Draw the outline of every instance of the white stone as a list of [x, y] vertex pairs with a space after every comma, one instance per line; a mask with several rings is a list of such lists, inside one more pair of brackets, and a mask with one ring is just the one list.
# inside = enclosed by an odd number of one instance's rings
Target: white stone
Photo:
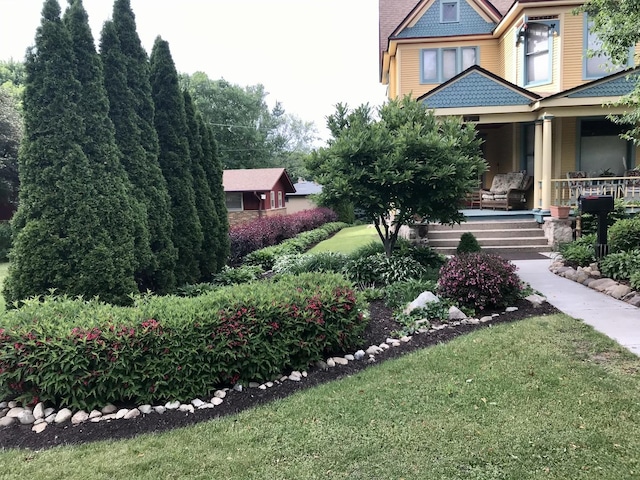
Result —
[[76, 425], [82, 423], [88, 420], [89, 416], [89, 415], [86, 411], [82, 410], [80, 410], [73, 415], [71, 419], [71, 424]]
[[336, 365], [346, 365], [348, 364], [348, 360], [346, 358], [340, 357], [333, 357], [333, 361], [334, 361]]
[[257, 388], [261, 385], [257, 382], [249, 382], [249, 388]]
[[438, 331], [438, 330], [442, 330], [448, 327], [447, 326], [446, 324], [440, 324], [442, 325], [437, 325], [433, 326], [433, 330]]
[[192, 400], [191, 403], [194, 406], [192, 407], [198, 408], [205, 403], [205, 402], [200, 399], [196, 398], [197, 399]]
[[480, 322], [485, 323], [490, 321], [494, 318], [491, 316], [484, 316], [479, 319]]
[[274, 383], [270, 381], [265, 383], [266, 387], [270, 388], [273, 387]]
[[124, 408], [119, 410], [118, 410], [115, 415], [115, 418], [118, 419], [122, 419], [128, 414], [129, 410], [129, 409]]
[[8, 403], [6, 401], [2, 401], [1, 403], [0, 401], [0, 409], [8, 408]]
[[407, 343], [413, 338], [410, 336], [404, 336], [400, 338], [399, 341], [403, 343]]
[[162, 406], [154, 406], [153, 409], [156, 413], [160, 414], [164, 414], [166, 410], [166, 407]]
[[168, 410], [176, 410], [179, 408], [180, 404], [180, 402], [178, 401], [174, 401], [172, 402], [168, 402], [165, 404], [165, 408]]
[[11, 407], [9, 411], [7, 412], [6, 416], [9, 417], [13, 418], [17, 418], [21, 415], [22, 415], [25, 410], [24, 408], [20, 407]]
[[104, 415], [115, 413], [117, 412], [118, 408], [114, 405], [110, 403], [106, 405], [101, 409], [101, 413]]
[[98, 417], [100, 421], [108, 421], [113, 420], [117, 418], [117, 413], [110, 413], [112, 414], [108, 414], [101, 416], [103, 417]]
[[222, 399], [226, 397], [226, 391], [222, 390], [218, 390], [214, 392], [214, 397]]
[[427, 291], [422, 293], [405, 308], [404, 312], [409, 313], [417, 308], [421, 308], [425, 307], [428, 303], [437, 302], [439, 301], [439, 298], [431, 292]]
[[34, 423], [35, 419], [33, 415], [30, 410], [25, 410], [18, 418], [19, 422], [23, 425], [29, 425]]
[[55, 409], [50, 407], [51, 408], [46, 408], [44, 411], [44, 416], [45, 418], [51, 415], [55, 412]]
[[46, 422], [44, 418], [39, 418], [41, 419], [35, 419], [35, 420], [33, 424], [36, 425], [43, 423], [47, 423]]
[[94, 417], [89, 419], [89, 422], [93, 423], [97, 423], [103, 420], [103, 419], [102, 415], [101, 417]]
[[48, 425], [46, 422], [45, 422], [34, 425], [33, 424], [32, 431], [37, 434], [41, 433], [45, 430]]
[[392, 343], [391, 342], [391, 347], [397, 347], [401, 346], [401, 342], [397, 341], [396, 341]]
[[336, 366], [336, 363], [334, 359], [333, 358], [329, 358], [326, 363], [328, 367], [330, 367], [332, 368]]
[[7, 403], [7, 407], [11, 409], [11, 408], [15, 408], [18, 407], [18, 403], [15, 401], [10, 401]]
[[[481, 323], [479, 319], [471, 318], [473, 319], [468, 319], [469, 324], [476, 325], [480, 323]], [[489, 318], [491, 319], [494, 317]]]
[[343, 357], [348, 361], [354, 361], [355, 359], [354, 355], [348, 354]]
[[222, 404], [224, 400], [222, 398], [218, 397], [215, 397], [211, 399], [211, 403], [215, 406], [221, 405]]
[[357, 360], [362, 360], [365, 356], [366, 354], [364, 350], [359, 350], [354, 353], [354, 359]]
[[43, 419], [45, 416], [45, 410], [44, 403], [40, 402], [35, 405], [33, 412], [34, 417], [37, 419]]
[[48, 424], [50, 424], [54, 422], [57, 415], [55, 413], [51, 413], [45, 417], [45, 422]]
[[153, 410], [152, 406], [148, 404], [144, 404], [139, 406], [138, 409], [142, 414], [150, 414]]
[[498, 313], [494, 313], [493, 312], [492, 317], [496, 318], [494, 317], [499, 317], [499, 314]]
[[16, 421], [17, 423], [17, 419], [13, 417], [9, 417], [5, 416], [6, 417], [0, 418], [0, 427], [3, 427], [13, 425]]
[[279, 381], [282, 382], [284, 382], [288, 380], [288, 376], [284, 375], [285, 376], [280, 377]]
[[366, 349], [366, 354], [371, 355], [376, 355], [380, 353], [381, 351], [381, 349], [377, 346], [373, 346], [373, 345]]
[[505, 310], [505, 312], [509, 313], [510, 312], [514, 312], [518, 310], [518, 307], [507, 307]]
[[450, 306], [448, 314], [448, 319], [451, 320], [461, 320], [467, 318], [467, 315], [458, 308], [454, 306]]
[[209, 409], [214, 408], [214, 405], [211, 403], [203, 403], [199, 408], [198, 406], [199, 411], [201, 409]]
[[398, 341], [396, 340], [398, 339], [392, 338], [387, 338], [385, 341], [386, 344], [390, 345]]
[[387, 344], [385, 343], [383, 343], [379, 345], [379, 348], [382, 350], [387, 350], [391, 347]]
[[261, 390], [266, 390], [267, 388], [268, 387], [264, 384], [261, 385], [257, 388]]
[[141, 415], [141, 412], [136, 408], [132, 408], [134, 409], [129, 410], [125, 416], [124, 415], [123, 419], [127, 420], [135, 418]]
[[71, 419], [72, 415], [73, 415], [70, 409], [66, 408], [64, 408], [57, 412], [55, 416], [54, 422], [57, 424], [60, 424], [65, 422]]
[[182, 412], [190, 413], [194, 413], [194, 406], [190, 404], [181, 404], [178, 410]]
[[234, 385], [233, 390], [237, 391], [238, 392], [242, 392], [243, 388], [242, 384], [239, 383]]
[[288, 377], [290, 381], [301, 381], [302, 377], [301, 373], [297, 371], [293, 371]]
[[101, 412], [97, 410], [92, 410], [89, 414], [89, 419], [99, 418], [103, 416], [102, 412]]
[[534, 307], [538, 307], [542, 305], [545, 301], [546, 303], [546, 298], [543, 296], [537, 294], [533, 294], [526, 297], [525, 300], [529, 301]]

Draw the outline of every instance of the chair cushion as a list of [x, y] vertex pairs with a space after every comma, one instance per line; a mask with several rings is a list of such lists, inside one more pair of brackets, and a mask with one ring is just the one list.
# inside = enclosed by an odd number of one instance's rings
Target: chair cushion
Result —
[[490, 190], [495, 194], [506, 194], [509, 189], [521, 189], [526, 181], [526, 177], [524, 172], [512, 172], [504, 174], [495, 174]]

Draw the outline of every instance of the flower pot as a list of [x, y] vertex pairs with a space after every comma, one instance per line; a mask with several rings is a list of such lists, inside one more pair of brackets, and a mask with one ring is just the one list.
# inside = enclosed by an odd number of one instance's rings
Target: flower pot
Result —
[[570, 210], [570, 206], [564, 206], [552, 205], [550, 208], [551, 216], [555, 218], [563, 219], [567, 219], [569, 216]]

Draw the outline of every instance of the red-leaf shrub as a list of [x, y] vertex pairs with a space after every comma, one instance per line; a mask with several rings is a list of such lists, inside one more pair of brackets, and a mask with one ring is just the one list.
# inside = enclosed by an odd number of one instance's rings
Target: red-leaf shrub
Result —
[[223, 288], [194, 298], [148, 296], [137, 299], [135, 307], [125, 308], [85, 301], [54, 298], [28, 301], [23, 308], [6, 313], [2, 318], [4, 328], [0, 330], [0, 393], [31, 403], [37, 398], [52, 405], [91, 409], [113, 402], [157, 403], [172, 400], [186, 400], [210, 394], [217, 388], [238, 381], [267, 381], [291, 369], [303, 369], [328, 353], [356, 347], [366, 324], [357, 304], [356, 296], [349, 283], [339, 275], [315, 273]]
[[326, 223], [335, 221], [338, 217], [332, 210], [325, 208], [317, 208], [306, 210], [289, 215], [260, 218], [252, 221], [231, 227], [229, 231], [230, 241], [230, 264], [236, 264], [247, 254], [264, 247], [275, 245], [302, 232], [317, 228]]
[[475, 309], [480, 310], [490, 307], [504, 307], [517, 299], [521, 291], [521, 285], [519, 277], [515, 272], [517, 268], [514, 264], [494, 254], [478, 253], [469, 253], [453, 257], [441, 268], [438, 287], [439, 294], [456, 302], [461, 305]]

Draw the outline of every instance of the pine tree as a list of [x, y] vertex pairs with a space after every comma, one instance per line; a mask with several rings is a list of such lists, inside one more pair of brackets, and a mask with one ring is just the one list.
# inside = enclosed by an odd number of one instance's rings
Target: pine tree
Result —
[[196, 114], [195, 105], [189, 93], [185, 90], [183, 94], [185, 112], [187, 124], [187, 136], [191, 158], [192, 173], [196, 207], [203, 234], [203, 241], [199, 259], [200, 281], [211, 281], [214, 275], [219, 269], [217, 263], [218, 259], [216, 243], [218, 240], [220, 225], [215, 205], [205, 172], [203, 168], [204, 155], [202, 147], [203, 140]]
[[178, 261], [176, 265], [176, 278], [178, 285], [198, 282], [200, 278], [198, 260], [201, 254], [203, 235], [196, 208], [187, 131], [184, 103], [178, 81], [178, 75], [167, 42], [158, 37], [154, 44], [150, 58], [152, 94], [155, 108], [155, 124], [160, 146], [159, 163], [167, 183], [172, 206], [173, 222], [173, 241], [178, 251]]
[[106, 282], [101, 288], [108, 292], [111, 288], [110, 282], [126, 282], [130, 292], [137, 290], [134, 280], [134, 268], [138, 262], [148, 263], [150, 255], [148, 233], [139, 203], [130, 196], [132, 187], [120, 161], [120, 153], [115, 142], [113, 125], [108, 115], [109, 105], [104, 85], [104, 78], [102, 64], [96, 50], [87, 15], [81, 0], [73, 0], [63, 17], [63, 21], [70, 33], [75, 57], [77, 62], [77, 77], [81, 86], [81, 92], [78, 101], [78, 112], [84, 122], [85, 130], [81, 145], [93, 171], [93, 178], [87, 180], [92, 182], [97, 193], [91, 200], [99, 214], [102, 230], [105, 237], [102, 241], [109, 251], [109, 258], [104, 260], [111, 263], [112, 277], [102, 276], [96, 280]]
[[123, 164], [133, 186], [134, 195], [146, 207], [151, 250], [154, 256], [148, 267], [137, 272], [136, 277], [143, 288], [162, 293], [172, 292], [176, 285], [175, 272], [177, 252], [171, 239], [173, 224], [167, 184], [158, 161], [159, 148], [158, 139], [154, 124], [154, 108], [149, 77], [149, 64], [147, 55], [136, 32], [135, 17], [131, 9], [129, 0], [115, 0], [112, 21], [104, 23], [100, 48], [105, 70], [105, 82], [110, 104], [110, 116], [115, 126], [117, 144], [123, 155]]
[[70, 34], [60, 18], [61, 11], [57, 0], [46, 0], [43, 7], [41, 24], [37, 29], [34, 47], [28, 52], [25, 63], [27, 74], [24, 95], [24, 113], [25, 133], [19, 158], [21, 188], [19, 208], [14, 221], [14, 244], [9, 272], [4, 289], [5, 299], [10, 302], [45, 293], [54, 288], [58, 294], [98, 296], [109, 302], [123, 302], [134, 286], [132, 278], [123, 278], [115, 271], [110, 249], [109, 234], [104, 230], [96, 200], [98, 193], [93, 182], [95, 172], [82, 147], [86, 144], [84, 120], [77, 107], [83, 89], [77, 78], [76, 62]]
[[229, 256], [230, 248], [228, 213], [226, 206], [226, 200], [222, 182], [223, 170], [221, 162], [217, 152], [217, 145], [212, 128], [206, 126], [203, 116], [198, 114], [197, 119], [200, 128], [202, 140], [203, 160], [202, 164], [205, 172], [212, 196], [219, 223], [217, 238], [215, 242], [216, 248], [217, 266], [219, 272], [226, 264]]

